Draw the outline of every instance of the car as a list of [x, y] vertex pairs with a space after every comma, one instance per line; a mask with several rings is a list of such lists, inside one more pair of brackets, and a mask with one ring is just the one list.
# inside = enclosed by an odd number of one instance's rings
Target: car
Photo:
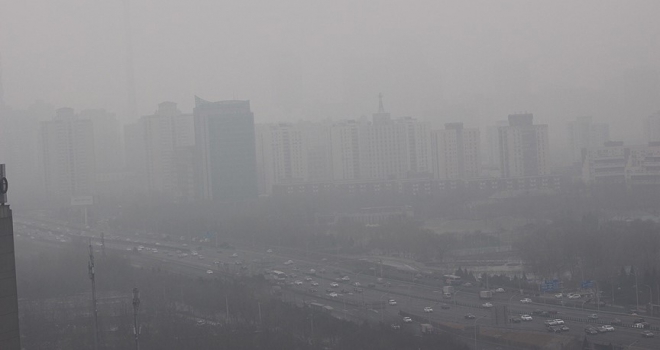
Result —
[[425, 307], [424, 310], [424, 312], [428, 313], [432, 313], [433, 311], [434, 310], [430, 307]]
[[562, 332], [566, 332], [570, 331], [570, 328], [568, 326], [564, 325], [563, 325], [559, 327]]
[[238, 257], [238, 254], [236, 253], [234, 253], [230, 256], [233, 257]]
[[622, 325], [622, 320], [617, 318], [614, 318], [611, 322], [610, 320], [610, 324], [615, 325]]
[[554, 295], [556, 299], [557, 298], [563, 298], [564, 295], [561, 293], [556, 294]]
[[397, 302], [393, 299], [392, 299], [388, 301], [388, 304], [391, 305], [397, 305]]
[[609, 325], [604, 325], [600, 327], [604, 332], [614, 332], [615, 330], [613, 326]]
[[562, 326], [548, 326], [547, 329], [548, 332], [560, 333], [562, 332], [561, 327]]
[[468, 314], [464, 316], [466, 319], [475, 319], [476, 317], [476, 316], [472, 314]]
[[521, 319], [516, 317], [511, 317], [510, 320], [511, 323], [521, 323]]
[[213, 271], [209, 269], [209, 270], [206, 271], [207, 274], [213, 274]]
[[472, 285], [472, 283], [468, 282], [467, 282], [462, 285], [465, 287], [471, 287]]
[[304, 278], [306, 282], [307, 281], [312, 281], [312, 278], [308, 276]]
[[314, 288], [310, 288], [308, 291], [311, 293], [317, 293], [318, 291], [318, 290]]
[[400, 325], [396, 324], [391, 324], [391, 328], [394, 329], [399, 329], [401, 328]]
[[405, 323], [409, 323], [413, 322], [411, 318], [409, 317], [403, 317], [403, 322]]
[[492, 308], [493, 306], [493, 304], [489, 302], [485, 302], [487, 303], [482, 304], [482, 307], [487, 308]]
[[302, 281], [298, 280], [297, 280], [293, 283], [296, 285], [301, 285], [304, 283]]
[[315, 286], [319, 286], [319, 283], [314, 281], [313, 282], [312, 280], [311, 285], [317, 287]]
[[274, 251], [271, 249], [267, 249], [266, 253], [267, 251], [267, 253], [271, 253]]
[[637, 318], [633, 320], [633, 323], [644, 323], [645, 321], [645, 319], [643, 318]]
[[547, 320], [543, 323], [547, 326], [554, 326], [559, 324], [555, 321], [557, 320]]
[[533, 301], [529, 298], [523, 298], [525, 299], [521, 299], [520, 302], [523, 303], [530, 303]]
[[593, 313], [595, 314], [592, 314], [588, 315], [588, 319], [590, 319], [594, 320], [599, 318], [597, 314]]
[[495, 289], [495, 292], [498, 293], [504, 293], [505, 291], [505, 289], [503, 288], [499, 288]]
[[338, 288], [339, 286], [339, 284], [335, 282], [333, 282], [329, 285], [333, 288]]
[[288, 261], [284, 262], [284, 265], [290, 265], [294, 263], [292, 260], [286, 260]]
[[650, 324], [646, 322], [642, 322], [640, 323], [636, 323], [632, 326], [635, 328], [639, 328], [646, 329], [650, 328]]
[[443, 304], [445, 303], [441, 304], [441, 309], [448, 309], [451, 307], [447, 304]]
[[581, 298], [581, 295], [579, 294], [574, 294], [572, 293], [567, 295], [569, 299], [577, 299]]
[[520, 317], [523, 321], [531, 321], [533, 320], [532, 316], [528, 315], [525, 314]]
[[361, 283], [360, 282], [356, 282], [355, 281], [354, 286], [359, 287], [361, 286]]
[[358, 293], [363, 293], [363, 289], [361, 288], [356, 288], [358, 287], [354, 288], [354, 291]]
[[554, 319], [554, 321], [555, 321], [557, 325], [564, 325], [565, 322], [561, 319]]
[[540, 315], [544, 312], [542, 310], [536, 309], [537, 310], [533, 310], [532, 313], [534, 315]]
[[329, 296], [334, 298], [338, 297], [338, 294], [334, 292], [332, 292], [328, 294]]
[[595, 335], [599, 333], [597, 329], [594, 327], [586, 327], [584, 330], [586, 334], [593, 335]]
[[343, 281], [350, 281], [350, 278], [348, 276], [344, 276], [340, 279]]
[[652, 338], [654, 337], [654, 333], [650, 331], [646, 330], [648, 331], [645, 331], [641, 332], [641, 336], [647, 338]]

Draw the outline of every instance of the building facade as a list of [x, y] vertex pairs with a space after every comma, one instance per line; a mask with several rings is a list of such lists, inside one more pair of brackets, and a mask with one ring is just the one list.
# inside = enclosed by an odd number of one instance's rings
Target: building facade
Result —
[[509, 125], [498, 127], [499, 139], [500, 161], [500, 171], [503, 178], [530, 177], [541, 176], [545, 176], [549, 174], [549, 163], [548, 125], [537, 125], [533, 124], [533, 116], [530, 112], [529, 114], [516, 114], [508, 116]]
[[94, 191], [94, 184], [96, 172], [94, 133], [92, 121], [79, 119], [71, 108], [61, 108], [56, 111], [56, 115], [52, 121], [42, 122], [40, 126], [40, 146], [42, 158], [43, 176], [46, 192], [50, 199], [69, 201], [72, 197], [93, 195]]
[[610, 141], [609, 125], [604, 123], [595, 123], [592, 121], [592, 117], [586, 116], [588, 117], [580, 117], [575, 120], [567, 123], [568, 144], [571, 162], [576, 163], [581, 163], [584, 149], [599, 147], [603, 146], [605, 142]]
[[480, 131], [476, 128], [464, 128], [462, 123], [449, 123], [445, 125], [445, 129], [433, 131], [434, 159], [434, 178], [442, 180], [474, 179], [480, 177], [481, 173], [480, 140]]
[[197, 184], [200, 197], [207, 200], [220, 201], [242, 201], [256, 198], [258, 194], [254, 116], [250, 109], [250, 102], [237, 100], [210, 102], [195, 96], [194, 118], [197, 162]]

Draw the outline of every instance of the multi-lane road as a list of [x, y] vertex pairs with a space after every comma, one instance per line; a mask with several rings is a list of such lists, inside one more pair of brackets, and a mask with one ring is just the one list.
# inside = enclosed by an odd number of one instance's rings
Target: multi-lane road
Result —
[[[631, 328], [634, 318], [643, 317], [654, 326], [660, 326], [660, 320], [647, 317], [601, 310], [598, 320], [589, 320], [587, 316], [595, 311], [578, 308], [543, 304], [544, 299], [533, 298], [532, 303], [521, 303], [521, 299], [528, 297], [513, 292], [495, 293], [490, 301], [494, 308], [486, 308], [481, 305], [486, 301], [478, 299], [479, 287], [458, 287], [452, 299], [444, 299], [438, 282], [428, 280], [406, 281], [379, 275], [379, 269], [356, 270], [356, 266], [368, 266], [355, 257], [340, 256], [296, 251], [277, 247], [261, 248], [238, 246], [232, 249], [219, 249], [212, 244], [186, 241], [165, 241], [156, 236], [128, 237], [106, 230], [105, 237], [106, 249], [130, 250], [134, 255], [160, 262], [166, 268], [177, 269], [183, 272], [211, 277], [221, 273], [260, 274], [274, 270], [282, 271], [289, 276], [283, 286], [283, 298], [298, 303], [315, 303], [333, 306], [334, 315], [351, 319], [369, 319], [410, 327], [426, 321], [455, 323], [469, 326], [478, 325], [533, 332], [547, 332], [544, 323], [548, 318], [536, 315], [533, 311], [557, 311], [550, 317], [563, 319], [570, 330], [567, 334], [584, 336], [584, 328], [590, 325], [598, 326], [618, 318], [625, 326], [615, 326], [615, 331], [588, 336], [595, 341], [651, 349], [660, 348], [660, 338], [642, 338], [641, 329]], [[98, 247], [100, 234], [91, 230], [74, 229], [63, 224], [24, 218], [15, 220], [17, 239], [36, 239], [58, 244], [66, 244], [73, 239], [89, 236]], [[496, 323], [493, 309], [501, 309], [504, 304], [510, 316], [532, 315], [533, 320], [516, 323], [502, 322]], [[401, 311], [415, 315], [412, 324], [403, 324]], [[473, 314], [476, 319], [465, 319], [466, 314]], [[424, 312], [425, 307], [433, 308], [433, 312]], [[393, 300], [397, 303], [391, 306], [389, 300]], [[311, 274], [313, 268], [317, 273]]]

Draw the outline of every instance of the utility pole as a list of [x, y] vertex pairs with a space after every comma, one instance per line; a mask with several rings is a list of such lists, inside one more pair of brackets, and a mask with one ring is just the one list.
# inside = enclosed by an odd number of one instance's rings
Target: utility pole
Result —
[[138, 321], [138, 312], [140, 304], [139, 292], [138, 288], [133, 288], [133, 300], [132, 305], [133, 303], [134, 319], [134, 325], [135, 345], [135, 349], [138, 350], [140, 349], [139, 342], [140, 326], [139, 328]]
[[98, 334], [98, 315], [96, 295], [95, 286], [95, 277], [94, 260], [92, 243], [90, 237], [89, 244], [89, 256], [88, 269], [89, 277], [91, 281], [92, 289], [92, 308], [94, 320], [94, 349], [98, 350], [98, 341], [99, 343]]
[[101, 232], [101, 238], [102, 250], [102, 254], [105, 258], [106, 254], [104, 239], [104, 232]]
[[226, 323], [228, 326], [229, 322], [229, 309], [228, 302], [228, 298], [227, 296], [225, 297], [226, 303]]

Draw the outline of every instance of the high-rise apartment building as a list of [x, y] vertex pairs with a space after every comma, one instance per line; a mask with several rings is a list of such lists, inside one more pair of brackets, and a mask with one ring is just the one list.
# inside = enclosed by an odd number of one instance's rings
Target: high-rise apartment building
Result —
[[5, 171], [5, 165], [0, 163], [0, 262], [0, 309], [0, 349], [7, 350], [20, 350], [19, 315], [14, 244], [12, 211], [7, 203], [8, 182]]
[[503, 178], [542, 176], [549, 175], [548, 163], [549, 161], [548, 147], [548, 129], [547, 125], [537, 125], [533, 124], [533, 115], [530, 113], [526, 114], [516, 114], [508, 116], [509, 125], [505, 126], [499, 127], [500, 171]]
[[209, 102], [195, 96], [195, 106], [194, 111], [196, 151], [198, 158], [197, 184], [201, 198], [216, 201], [240, 201], [256, 198], [258, 194], [254, 118], [249, 101], [240, 101], [236, 100]]
[[193, 148], [195, 144], [193, 115], [187, 114], [182, 114], [174, 102], [163, 102], [158, 105], [158, 109], [153, 115], [143, 116], [140, 120], [141, 125], [139, 129], [143, 132], [145, 161], [144, 170], [146, 185], [150, 193], [173, 199], [192, 199], [194, 191], [194, 163]]
[[104, 109], [90, 109], [86, 110], [82, 110], [79, 115], [79, 119], [87, 119], [92, 121], [94, 135], [96, 167], [96, 171], [100, 173], [118, 172], [123, 166], [123, 152], [118, 152], [121, 147], [121, 135], [119, 122], [115, 114], [106, 112]]
[[434, 178], [444, 180], [464, 180], [478, 178], [481, 174], [480, 139], [480, 132], [478, 128], [464, 128], [462, 123], [449, 123], [445, 125], [445, 129], [433, 131], [434, 159]]
[[567, 126], [568, 138], [568, 144], [571, 160], [574, 163], [581, 163], [582, 161], [583, 150], [590, 148], [601, 147], [610, 139], [609, 130], [609, 125], [604, 123], [594, 123], [591, 116], [586, 117], [580, 117], [573, 121], [569, 122]]
[[499, 127], [506, 126], [508, 125], [508, 121], [504, 120], [499, 120], [493, 125], [486, 127], [485, 153], [485, 163], [488, 167], [493, 168], [499, 169], [500, 165], [499, 133]]
[[364, 162], [365, 154], [363, 142], [364, 138], [360, 136], [362, 129], [361, 124], [354, 120], [345, 120], [333, 124], [330, 128], [330, 136], [333, 180], [354, 180], [361, 179], [364, 171], [362, 167], [366, 165]]
[[278, 184], [298, 182], [303, 182], [308, 180], [307, 150], [302, 130], [295, 125], [288, 123], [281, 123], [277, 124], [256, 125], [256, 142], [257, 166], [259, 177], [259, 193], [268, 194], [271, 192], [273, 184]]
[[52, 121], [42, 122], [40, 126], [40, 144], [42, 159], [43, 173], [46, 193], [52, 199], [67, 201], [76, 196], [88, 196], [94, 193], [95, 168], [96, 164], [94, 142], [94, 133], [92, 121], [79, 119], [71, 108], [61, 108], [56, 111], [56, 115]]

